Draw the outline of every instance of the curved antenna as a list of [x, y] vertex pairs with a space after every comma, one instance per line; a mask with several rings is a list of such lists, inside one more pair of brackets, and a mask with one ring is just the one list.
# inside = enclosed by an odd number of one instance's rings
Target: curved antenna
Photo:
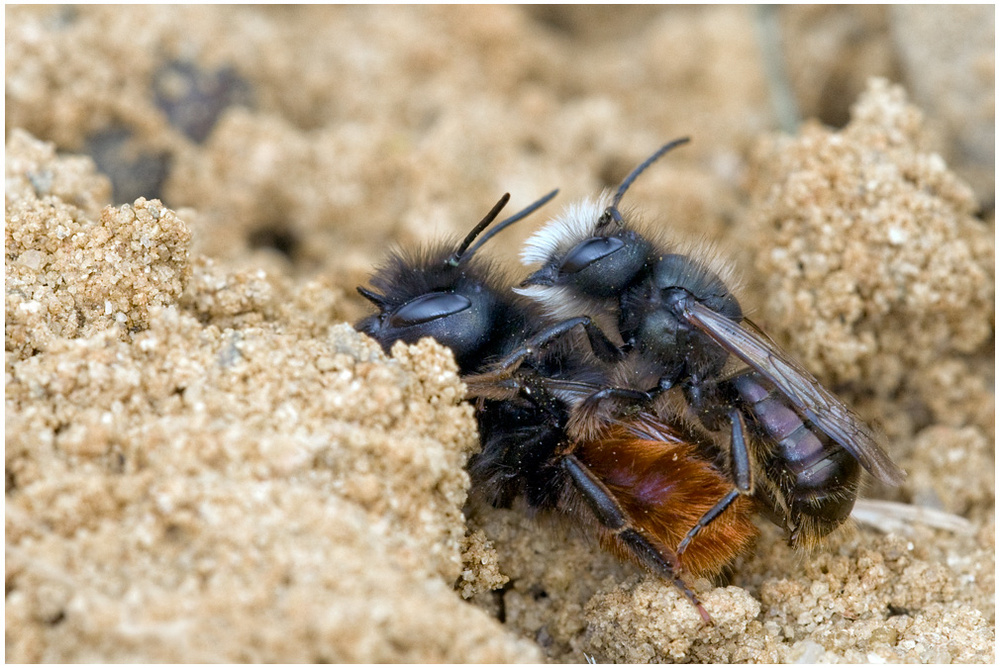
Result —
[[618, 205], [626, 192], [639, 175], [643, 172], [653, 163], [665, 154], [673, 149], [690, 141], [690, 137], [683, 137], [672, 141], [664, 145], [638, 166], [624, 179], [618, 188], [611, 203], [606, 209], [602, 217], [602, 223], [606, 222], [610, 219], [618, 223], [622, 223], [622, 218], [619, 210]]
[[477, 241], [472, 247], [467, 250], [467, 255], [471, 256], [485, 243], [496, 234], [514, 223], [519, 221], [526, 217], [553, 199], [558, 194], [559, 190], [555, 189], [524, 209], [499, 223]]
[[510, 193], [505, 193], [485, 216], [470, 232], [455, 251], [450, 255], [446, 261], [446, 265], [453, 266], [457, 266], [460, 262], [466, 251], [478, 235], [498, 216], [500, 212], [510, 199]]

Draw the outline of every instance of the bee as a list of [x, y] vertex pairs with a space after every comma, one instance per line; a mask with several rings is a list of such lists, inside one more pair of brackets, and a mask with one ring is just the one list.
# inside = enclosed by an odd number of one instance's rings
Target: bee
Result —
[[554, 319], [587, 315], [615, 335], [625, 358], [616, 377], [620, 385], [604, 387], [582, 401], [575, 414], [580, 420], [606, 420], [606, 415], [641, 409], [677, 387], [687, 408], [706, 429], [723, 436], [719, 457], [731, 480], [731, 487], [695, 525], [677, 547], [682, 556], [695, 537], [741, 497], [753, 496], [772, 520], [785, 529], [790, 545], [812, 544], [841, 525], [850, 514], [857, 496], [862, 467], [884, 483], [899, 484], [905, 476], [878, 444], [872, 429], [746, 317], [730, 285], [736, 284], [728, 266], [700, 248], [685, 249], [637, 229], [632, 212], [622, 212], [618, 205], [635, 179], [658, 158], [689, 140], [683, 137], [660, 148], [627, 176], [615, 193], [571, 207], [565, 215], [549, 223], [529, 238], [521, 254], [525, 265], [541, 265], [515, 291], [536, 301]]
[[[372, 288], [358, 287], [360, 294], [374, 304], [378, 312], [361, 320], [355, 328], [375, 339], [387, 352], [398, 339], [411, 344], [428, 335], [452, 349], [470, 399], [474, 399], [482, 449], [468, 463], [473, 495], [497, 507], [509, 507], [520, 497], [532, 511], [550, 510], [572, 517], [607, 550], [672, 582], [708, 622], [709, 615], [680, 575], [677, 547], [698, 521], [727, 494], [732, 484], [711, 458], [711, 449], [671, 414], [650, 410], [626, 419], [612, 419], [590, 434], [576, 434], [568, 428], [578, 405], [610, 382], [610, 372], [621, 359], [620, 349], [586, 316], [550, 319], [533, 301], [516, 294], [495, 264], [475, 254], [489, 238], [552, 199], [554, 192], [484, 233], [510, 197], [506, 194], [460, 243], [443, 243], [417, 253], [394, 252], [370, 277]], [[686, 571], [695, 575], [718, 574], [751, 544], [756, 534], [750, 500], [740, 498], [715, 514], [716, 521], [687, 546]]]

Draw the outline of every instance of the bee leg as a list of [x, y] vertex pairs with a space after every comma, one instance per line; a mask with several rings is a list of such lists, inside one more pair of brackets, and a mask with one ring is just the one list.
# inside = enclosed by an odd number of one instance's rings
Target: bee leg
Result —
[[645, 405], [652, 401], [659, 395], [660, 391], [658, 388], [650, 391], [633, 390], [628, 388], [621, 388], [609, 387], [600, 390], [589, 395], [580, 405], [580, 410], [587, 410], [596, 411], [596, 407], [602, 402], [610, 398], [623, 400], [640, 405]]
[[732, 409], [729, 414], [732, 429], [731, 433], [730, 458], [733, 480], [737, 491], [741, 494], [749, 495], [753, 493], [754, 489], [752, 469], [748, 444], [746, 438], [746, 425], [741, 411], [737, 409]]
[[575, 455], [567, 454], [561, 460], [561, 466], [568, 474], [574, 485], [600, 524], [609, 531], [634, 557], [637, 561], [662, 577], [670, 580], [695, 607], [705, 623], [710, 623], [711, 619], [696, 595], [679, 576], [679, 568], [676, 558], [672, 555], [666, 555], [642, 535], [633, 525], [627, 514], [604, 483], [596, 476]]
[[693, 539], [695, 538], [702, 529], [713, 521], [720, 515], [741, 495], [739, 491], [734, 488], [721, 499], [708, 511], [703, 515], [680, 543], [677, 550], [677, 558], [680, 559]]
[[627, 405], [640, 406], [645, 406], [652, 402], [661, 392], [657, 387], [649, 392], [625, 388], [607, 387], [592, 393], [581, 402], [571, 416], [571, 430], [578, 434], [598, 434], [602, 422], [599, 417], [610, 402], [614, 405], [613, 414], [618, 415], [627, 412], [618, 408], [617, 402], [623, 402]]
[[622, 352], [589, 317], [580, 316], [565, 320], [537, 334], [529, 339], [519, 348], [498, 363], [495, 367], [496, 371], [513, 371], [526, 359], [558, 338], [565, 335], [577, 326], [582, 326], [586, 332], [591, 348], [596, 356], [604, 362], [618, 362], [624, 357]]
[[513, 399], [519, 396], [524, 386], [523, 380], [512, 372], [507, 373], [501, 370], [467, 376], [461, 379], [466, 386], [466, 399], [503, 401]]
[[587, 334], [591, 348], [597, 357], [606, 362], [620, 361], [624, 354], [588, 316], [580, 316], [565, 320], [533, 336], [518, 348], [497, 363], [488, 371], [463, 377], [468, 389], [466, 398], [482, 398], [498, 400], [506, 400], [518, 396], [524, 385], [523, 380], [514, 377], [525, 360], [536, 354], [556, 339], [567, 334], [575, 327], [582, 326]]
[[530, 370], [520, 370], [508, 375], [503, 372], [492, 372], [464, 377], [463, 382], [467, 385], [466, 398], [475, 400], [481, 405], [484, 400], [507, 401], [518, 398], [526, 399], [547, 414], [553, 425], [562, 425], [565, 410], [562, 404], [549, 388], [550, 380]]
[[737, 409], [733, 409], [728, 413], [731, 424], [730, 465], [734, 488], [719, 500], [711, 509], [706, 512], [688, 532], [678, 546], [677, 554], [678, 560], [698, 533], [718, 517], [741, 495], [749, 495], [754, 492], [753, 477], [748, 444], [746, 440], [746, 426], [741, 412]]

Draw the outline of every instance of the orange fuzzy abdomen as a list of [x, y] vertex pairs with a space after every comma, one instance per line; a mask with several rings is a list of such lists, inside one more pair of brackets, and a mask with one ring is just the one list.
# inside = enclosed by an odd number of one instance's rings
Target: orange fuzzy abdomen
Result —
[[[678, 545], [699, 519], [733, 488], [733, 484], [710, 463], [701, 457], [693, 445], [684, 441], [650, 440], [637, 437], [618, 426], [600, 438], [577, 443], [574, 453], [608, 488], [637, 529], [672, 562]], [[752, 521], [753, 501], [740, 496], [717, 518], [701, 530], [687, 548], [682, 558], [682, 569], [696, 576], [717, 574], [738, 555], [749, 548], [758, 532]], [[611, 534], [602, 533], [602, 545], [622, 558], [637, 561], [636, 557]]]

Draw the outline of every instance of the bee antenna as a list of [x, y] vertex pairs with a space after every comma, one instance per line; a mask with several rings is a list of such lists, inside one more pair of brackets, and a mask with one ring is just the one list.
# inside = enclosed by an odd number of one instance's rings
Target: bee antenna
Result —
[[559, 190], [555, 189], [527, 207], [499, 223], [477, 241], [472, 247], [467, 250], [467, 254], [471, 256], [473, 254], [492, 237], [509, 226], [523, 219], [550, 201], [558, 194]]
[[446, 265], [454, 267], [460, 263], [468, 248], [479, 234], [498, 216], [500, 212], [510, 199], [510, 193], [505, 193], [485, 216], [472, 230], [465, 238], [455, 252], [450, 255], [446, 261]]
[[620, 224], [623, 220], [618, 205], [629, 188], [639, 175], [643, 172], [653, 163], [665, 154], [673, 149], [690, 141], [690, 137], [683, 137], [674, 140], [664, 145], [638, 166], [624, 179], [618, 188], [612, 201], [605, 211], [602, 217], [602, 223], [613, 221]]

